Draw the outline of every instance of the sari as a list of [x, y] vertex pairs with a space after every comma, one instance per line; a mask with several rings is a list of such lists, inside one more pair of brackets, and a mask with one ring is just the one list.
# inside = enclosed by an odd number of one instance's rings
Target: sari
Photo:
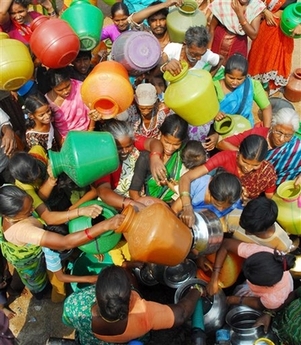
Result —
[[[292, 62], [292, 56], [294, 48], [294, 39], [285, 35], [280, 28], [280, 23], [281, 17], [274, 17], [274, 21], [278, 22], [276, 26], [269, 26], [265, 19], [261, 22], [257, 38], [252, 43], [248, 58], [249, 63], [249, 67], [248, 71], [250, 76], [264, 84], [268, 84], [270, 89], [276, 89], [281, 87], [287, 85], [289, 76], [291, 72]], [[274, 14], [279, 11], [281, 7], [285, 4], [286, 0], [273, 1], [275, 0], [267, 0], [266, 2], [268, 10]]]
[[[0, 244], [1, 250], [3, 255], [10, 264], [12, 264], [18, 273], [24, 285], [33, 293], [37, 293], [42, 291], [46, 287], [48, 280], [46, 270], [46, 266], [43, 252], [41, 247], [36, 245], [27, 244], [23, 246], [19, 246], [7, 241], [4, 236], [2, 226], [1, 224], [0, 231]], [[1, 223], [2, 225], [2, 218], [0, 218]]]
[[63, 102], [60, 107], [51, 101], [47, 94], [45, 95], [48, 101], [54, 117], [54, 126], [59, 132], [62, 138], [65, 138], [69, 131], [74, 130], [80, 131], [84, 131], [88, 130], [90, 120], [88, 116], [89, 109], [84, 103], [81, 96], [80, 91], [82, 82], [70, 78], [71, 82], [71, 91], [69, 95]]
[[[166, 185], [158, 185], [155, 179], [151, 175], [146, 182], [146, 195], [158, 198], [168, 203], [172, 201], [172, 196], [176, 193], [171, 189]], [[177, 150], [179, 151], [174, 152], [170, 158], [165, 165], [167, 172], [167, 176], [168, 180], [173, 180], [178, 181], [181, 175], [182, 163], [180, 156], [181, 150]]]

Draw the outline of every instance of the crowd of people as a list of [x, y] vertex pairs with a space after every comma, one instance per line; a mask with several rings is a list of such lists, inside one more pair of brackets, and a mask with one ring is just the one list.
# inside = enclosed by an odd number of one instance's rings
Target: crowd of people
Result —
[[[291, 69], [295, 35], [301, 35], [301, 24], [297, 25], [289, 37], [280, 30], [282, 11], [295, 1], [225, 0], [197, 1], [198, 10], [204, 13], [208, 25], [195, 25], [186, 29], [183, 42], [171, 42], [166, 19], [170, 10], [183, 5], [183, 0], [145, 1], [118, 1], [111, 6], [111, 23], [102, 29], [98, 47], [91, 51], [80, 51], [70, 65], [58, 69], [45, 67], [32, 53], [35, 69], [30, 90], [21, 96], [18, 90], [0, 92], [0, 322], [7, 330], [7, 318], [18, 317], [8, 304], [8, 296], [19, 294], [26, 287], [36, 299], [43, 299], [52, 290], [63, 290], [64, 305], [62, 321], [75, 329], [77, 345], [125, 343], [135, 339], [145, 339], [149, 331], [178, 327], [192, 317], [199, 299], [213, 296], [220, 290], [219, 279], [227, 255], [232, 252], [243, 259], [242, 272], [245, 281], [235, 284], [227, 297], [227, 305], [246, 305], [263, 313], [255, 324], [272, 328], [283, 345], [301, 345], [301, 335], [297, 325], [301, 320], [300, 291], [290, 272], [296, 262], [293, 253], [299, 242], [277, 223], [278, 209], [273, 197], [279, 185], [293, 179], [296, 190], [301, 188], [301, 140], [296, 134], [299, 128], [301, 115], [291, 107], [273, 111], [269, 97], [287, 85]], [[132, 204], [138, 212], [158, 202], [168, 208], [190, 228], [195, 225], [197, 212], [207, 209], [220, 219], [224, 238], [215, 256], [211, 278], [205, 289], [195, 284], [177, 304], [166, 304], [145, 300], [133, 268], [141, 268], [144, 263], [132, 261], [125, 238], [120, 241], [123, 260], [112, 261], [97, 275], [68, 275], [63, 262], [74, 249], [85, 244], [109, 230], [116, 230], [126, 218], [122, 211]], [[157, 39], [162, 51], [157, 66], [142, 74], [130, 76], [129, 81], [133, 88], [134, 98], [130, 107], [112, 119], [104, 119], [100, 110], [90, 109], [81, 97], [81, 86], [97, 64], [111, 59], [110, 50], [116, 39], [127, 30], [147, 31]], [[70, 131], [110, 132], [116, 144], [119, 164], [117, 169], [81, 188], [65, 174], [54, 177], [47, 150], [60, 151]], [[189, 70], [204, 69], [210, 73], [220, 110], [211, 121], [199, 126], [192, 125], [164, 104], [164, 94], [169, 85], [163, 77], [168, 73], [175, 77], [182, 72], [184, 60]], [[29, 24], [42, 13], [33, 11], [31, 0], [3, 0], [0, 4], [0, 30], [28, 46], [32, 32]], [[227, 116], [240, 115], [249, 121], [250, 130], [222, 138], [213, 125]], [[68, 222], [81, 217], [98, 218], [104, 212], [97, 199], [116, 210], [116, 214], [78, 232], [68, 234]], [[43, 11], [51, 19], [60, 17], [61, 13], [52, 0], [40, 0]], [[208, 271], [208, 257], [191, 249], [190, 255], [200, 270]], [[67, 296], [64, 283], [89, 283], [86, 287]], [[253, 103], [261, 110], [262, 118], [254, 116]], [[200, 335], [204, 344], [206, 330], [202, 329]], [[14, 284], [12, 268], [19, 280]], [[58, 302], [52, 292], [52, 302]], [[233, 219], [238, 219], [237, 224], [231, 223]]]

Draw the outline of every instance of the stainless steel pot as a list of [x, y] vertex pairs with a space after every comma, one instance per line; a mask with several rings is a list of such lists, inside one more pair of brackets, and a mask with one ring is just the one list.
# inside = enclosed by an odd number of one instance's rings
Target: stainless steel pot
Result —
[[214, 212], [204, 209], [198, 212], [195, 212], [196, 221], [194, 226], [192, 228], [194, 240], [192, 248], [197, 250], [200, 254], [205, 255], [210, 254], [216, 252], [219, 248], [222, 242], [223, 238], [223, 232], [222, 225], [220, 219], [216, 216]]
[[168, 266], [150, 263], [145, 264], [140, 270], [136, 269], [136, 275], [141, 282], [146, 285], [150, 286], [155, 285], [159, 283], [166, 285], [172, 288], [177, 288], [183, 283], [196, 276], [197, 268], [195, 262], [189, 259], [186, 259], [181, 263], [175, 266]]
[[227, 313], [226, 318], [226, 323], [230, 326], [231, 330], [231, 345], [253, 345], [255, 341], [261, 338], [265, 338], [269, 339], [273, 341], [275, 345], [278, 344], [277, 337], [271, 332], [265, 334], [262, 326], [255, 327], [253, 326], [256, 320], [261, 314], [259, 311], [253, 309], [246, 306], [235, 306]]
[[[212, 297], [207, 297], [202, 298], [203, 302], [204, 322], [205, 328], [205, 332], [208, 333], [215, 331], [219, 329], [223, 326], [225, 321], [225, 316], [227, 311], [226, 296], [221, 288], [218, 293]], [[205, 289], [207, 283], [202, 280], [194, 278], [184, 283], [176, 290], [174, 298], [176, 304], [180, 299], [184, 297], [189, 290], [192, 285], [197, 284], [201, 284]]]

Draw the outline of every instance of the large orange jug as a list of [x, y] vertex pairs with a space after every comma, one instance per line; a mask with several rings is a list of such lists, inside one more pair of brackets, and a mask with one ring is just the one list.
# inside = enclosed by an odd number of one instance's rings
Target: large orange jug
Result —
[[96, 65], [92, 71], [83, 82], [81, 89], [81, 95], [84, 102], [90, 109], [96, 109], [101, 114], [103, 119], [109, 119], [124, 111], [132, 104], [134, 96], [134, 92], [129, 79], [127, 70], [120, 63], [113, 61], [105, 61]]
[[76, 57], [80, 48], [80, 42], [78, 37], [67, 22], [59, 18], [49, 19], [49, 17], [44, 16], [40, 16], [32, 22], [30, 27], [33, 32], [30, 39], [30, 48], [37, 58], [46, 66], [52, 68], [61, 68], [70, 64]]
[[284, 97], [290, 101], [293, 102], [297, 102], [301, 101], [301, 68], [298, 68], [293, 71], [288, 80], [287, 84], [284, 88]]
[[293, 180], [289, 180], [282, 183], [278, 186], [276, 194], [272, 198], [276, 203], [278, 207], [278, 214], [277, 221], [285, 231], [289, 232], [288, 233], [300, 236], [301, 234], [301, 186], [295, 186]]
[[0, 78], [0, 89], [9, 91], [18, 89], [22, 86], [32, 77], [34, 69], [34, 65], [28, 49], [26, 45], [19, 41], [14, 39], [10, 39], [8, 34], [0, 31], [0, 71], [1, 69]]
[[132, 260], [153, 263], [170, 266], [174, 266], [180, 264], [187, 256], [191, 248], [193, 239], [191, 230], [165, 205], [155, 203], [136, 213], [132, 205], [125, 208], [122, 213], [126, 216], [123, 222], [115, 232], [122, 232], [127, 241]]
[[199, 126], [209, 122], [216, 116], [219, 110], [219, 104], [212, 79], [211, 75], [208, 71], [199, 69], [188, 69], [188, 65], [186, 61], [181, 61], [182, 71], [177, 76], [173, 76], [167, 71], [163, 74], [164, 79], [170, 82], [165, 92], [164, 99], [165, 104], [174, 111], [191, 125], [195, 126]]

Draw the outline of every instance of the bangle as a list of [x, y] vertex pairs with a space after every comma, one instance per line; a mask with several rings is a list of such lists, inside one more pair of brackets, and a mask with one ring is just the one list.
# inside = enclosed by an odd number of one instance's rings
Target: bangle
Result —
[[162, 160], [162, 153], [154, 151], [152, 153], [151, 151], [149, 155], [151, 156], [156, 155], [158, 155]]
[[89, 228], [86, 228], [84, 231], [86, 236], [89, 240], [93, 240], [95, 238], [93, 237], [89, 234]]
[[263, 310], [263, 314], [266, 314], [270, 316], [271, 317], [275, 317], [276, 316], [276, 312], [268, 310]]
[[166, 72], [162, 69], [169, 63], [167, 62], [166, 62], [160, 66], [160, 70], [162, 73]]
[[245, 21], [244, 21], [241, 23], [239, 24], [242, 26], [246, 25], [248, 23], [246, 19]]
[[180, 193], [180, 197], [185, 196], [191, 197], [190, 193], [186, 191], [184, 191]]
[[198, 290], [202, 295], [204, 291], [203, 287], [198, 284], [195, 284], [191, 286], [191, 289], [195, 289]]
[[239, 305], [242, 305], [243, 301], [243, 300], [245, 296], [240, 296], [239, 301]]
[[193, 206], [189, 203], [185, 204], [182, 206], [183, 208], [186, 207], [191, 207]]
[[219, 272], [217, 273], [220, 273], [223, 267], [224, 266], [219, 266], [221, 267], [215, 267], [214, 266], [213, 271]]
[[[53, 179], [49, 177], [47, 180], [47, 181], [49, 184], [49, 185], [53, 187], [56, 186], [57, 182], [56, 183], [56, 179]], [[53, 181], [55, 182], [52, 182]]]

